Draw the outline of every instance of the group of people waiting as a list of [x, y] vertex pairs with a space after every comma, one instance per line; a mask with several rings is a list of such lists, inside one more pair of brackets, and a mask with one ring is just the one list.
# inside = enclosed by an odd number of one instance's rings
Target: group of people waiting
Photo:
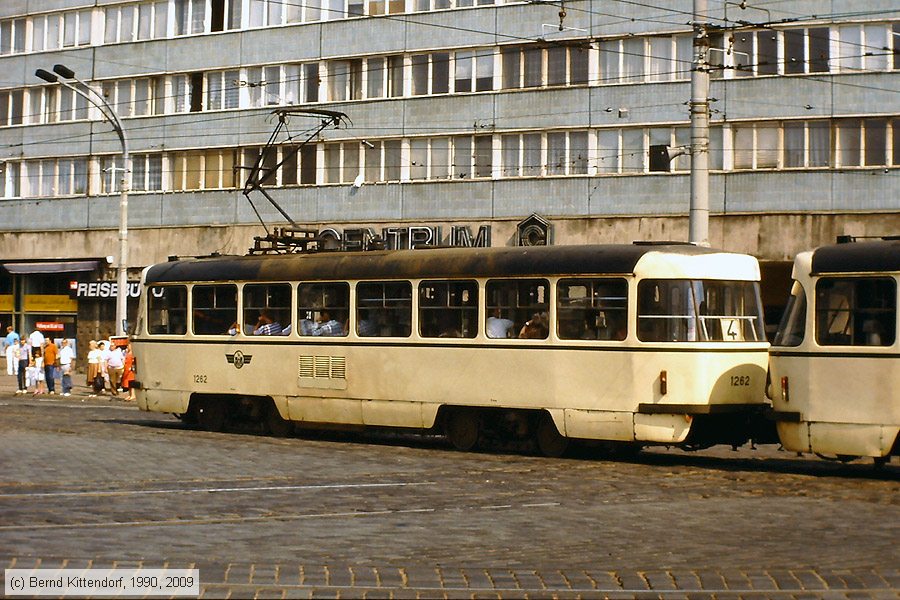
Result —
[[135, 400], [135, 393], [132, 385], [135, 375], [135, 359], [131, 349], [130, 341], [125, 347], [115, 346], [105, 341], [98, 341], [90, 340], [87, 358], [88, 364], [86, 383], [91, 390], [90, 397], [104, 394], [107, 389], [112, 397], [118, 397], [120, 392], [125, 394], [125, 400], [131, 401]]
[[[7, 363], [7, 374], [17, 377], [17, 394], [56, 395], [56, 380], [61, 382], [61, 396], [71, 396], [73, 385], [72, 376], [75, 370], [76, 355], [68, 339], [63, 338], [58, 345], [54, 339], [45, 337], [41, 332], [36, 330], [27, 337], [22, 337], [9, 325], [2, 343]], [[131, 383], [134, 378], [135, 360], [129, 343], [125, 348], [114, 347], [109, 342], [92, 340], [87, 358], [87, 369], [86, 384], [91, 391], [90, 396], [94, 397], [108, 389], [113, 397], [122, 392], [126, 394], [126, 400], [135, 400]]]
[[17, 376], [17, 394], [26, 394], [30, 392], [35, 395], [56, 393], [56, 380], [60, 378], [63, 396], [70, 396], [73, 386], [71, 377], [75, 362], [75, 354], [67, 339], [63, 339], [58, 347], [53, 339], [47, 339], [41, 332], [36, 330], [24, 339], [8, 325], [3, 343], [7, 361], [7, 374]]

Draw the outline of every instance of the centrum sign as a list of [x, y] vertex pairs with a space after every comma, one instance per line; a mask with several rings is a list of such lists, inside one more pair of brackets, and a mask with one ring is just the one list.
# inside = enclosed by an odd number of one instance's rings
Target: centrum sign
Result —
[[326, 228], [319, 231], [318, 236], [325, 240], [325, 244], [345, 251], [364, 250], [371, 247], [370, 243], [377, 239], [383, 242], [384, 248], [392, 250], [411, 249], [424, 246], [477, 247], [491, 247], [491, 228], [488, 224], [480, 226], [477, 234], [473, 236], [469, 226], [461, 225], [451, 226], [448, 235], [444, 235], [442, 226], [424, 225], [415, 225], [404, 227], [388, 227], [382, 228], [379, 236], [373, 228], [346, 228], [341, 231], [335, 228]]
[[[69, 294], [71, 298], [78, 299], [115, 299], [118, 295], [118, 284], [114, 281], [90, 281], [84, 282], [74, 281], [70, 281], [69, 288]], [[128, 282], [127, 296], [134, 298], [139, 297], [140, 293], [140, 282]]]

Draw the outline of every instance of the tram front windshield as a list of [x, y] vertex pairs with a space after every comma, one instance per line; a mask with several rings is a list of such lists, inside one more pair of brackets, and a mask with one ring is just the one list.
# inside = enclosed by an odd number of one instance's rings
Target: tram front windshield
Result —
[[699, 280], [674, 280], [648, 279], [638, 283], [638, 337], [641, 341], [654, 342], [692, 342], [703, 341], [734, 342], [765, 341], [759, 283], [747, 281]]

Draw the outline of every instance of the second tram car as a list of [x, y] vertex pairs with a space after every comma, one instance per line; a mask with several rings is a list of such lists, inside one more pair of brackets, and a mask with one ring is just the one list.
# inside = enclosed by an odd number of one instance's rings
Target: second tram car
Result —
[[299, 426], [373, 426], [442, 431], [458, 449], [472, 449], [487, 434], [534, 440], [545, 455], [560, 455], [570, 439], [602, 440], [630, 445], [661, 444], [697, 448], [719, 443], [738, 445], [748, 440], [748, 422], [764, 409], [768, 342], [764, 338], [757, 260], [751, 256], [679, 244], [635, 244], [631, 245], [427, 249], [347, 253], [333, 252], [175, 260], [146, 268], [133, 348], [141, 363], [137, 396], [140, 409], [176, 414], [209, 429], [220, 429], [235, 421], [254, 421], [278, 433]]
[[873, 457], [882, 461], [900, 452], [900, 342], [897, 337], [898, 318], [897, 289], [900, 284], [900, 239], [839, 243], [799, 254], [795, 258], [791, 296], [771, 351], [771, 382], [769, 390], [781, 443], [787, 450], [816, 453], [825, 457]]

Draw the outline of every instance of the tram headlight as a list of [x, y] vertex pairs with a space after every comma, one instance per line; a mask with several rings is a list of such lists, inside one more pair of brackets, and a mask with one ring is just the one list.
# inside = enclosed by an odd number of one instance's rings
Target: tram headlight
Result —
[[789, 400], [789, 378], [786, 376], [781, 376], [781, 390], [782, 400], [787, 403]]
[[667, 395], [667, 370], [662, 370], [659, 377], [660, 385], [660, 395]]

